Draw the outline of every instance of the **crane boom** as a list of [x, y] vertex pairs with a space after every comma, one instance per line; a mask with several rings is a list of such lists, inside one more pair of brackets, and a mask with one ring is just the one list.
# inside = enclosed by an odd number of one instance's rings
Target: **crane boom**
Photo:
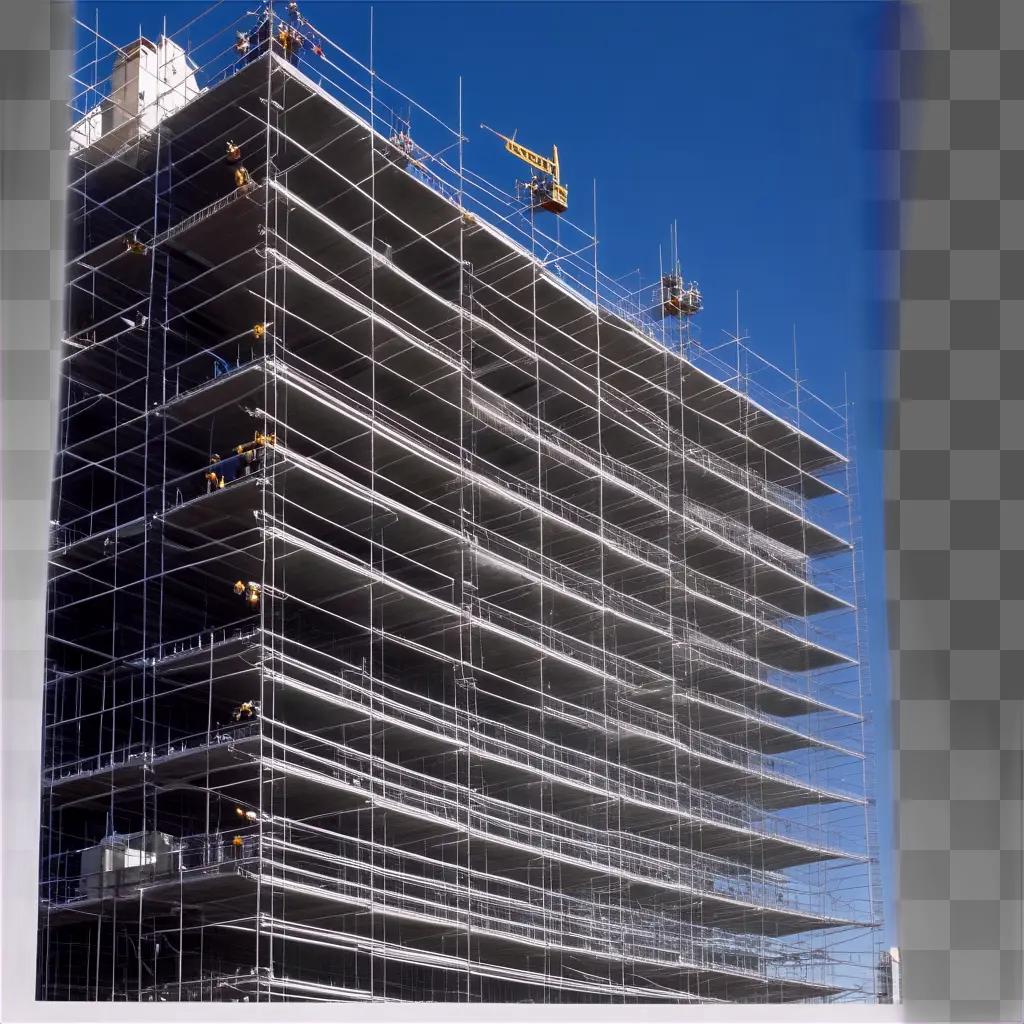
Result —
[[536, 206], [558, 213], [564, 212], [567, 205], [567, 188], [559, 181], [559, 162], [557, 146], [553, 146], [553, 153], [550, 159], [529, 149], [516, 141], [514, 135], [509, 137], [483, 124], [480, 127], [487, 129], [504, 141], [506, 151], [520, 159], [551, 180], [544, 190], [545, 194], [539, 197]]
[[502, 136], [505, 140], [506, 148], [508, 152], [524, 161], [543, 173], [548, 174], [557, 179], [558, 174], [557, 147], [554, 148], [554, 154], [551, 160], [528, 149], [513, 139]]

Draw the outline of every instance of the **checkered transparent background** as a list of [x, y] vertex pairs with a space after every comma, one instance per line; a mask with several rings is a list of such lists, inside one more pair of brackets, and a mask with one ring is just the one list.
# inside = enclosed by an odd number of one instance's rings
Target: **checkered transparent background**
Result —
[[898, 260], [898, 350], [892, 353], [886, 477], [887, 557], [896, 754], [899, 926], [905, 1006], [909, 1019], [1021, 1021], [1022, 932], [1021, 697], [1024, 672], [1024, 2], [1019, 0], [929, 0], [906, 5], [900, 27], [897, 99], [892, 137], [901, 218]]
[[4, 941], [0, 945], [5, 980], [0, 1020], [19, 1019], [26, 995], [31, 998], [35, 964], [40, 758], [46, 558], [61, 325], [65, 204], [67, 96], [72, 16], [72, 4], [0, 0], [0, 21], [8, 30], [0, 44], [0, 400], [0, 542], [2, 546], [2, 653], [0, 663], [0, 705], [2, 709], [2, 815]]

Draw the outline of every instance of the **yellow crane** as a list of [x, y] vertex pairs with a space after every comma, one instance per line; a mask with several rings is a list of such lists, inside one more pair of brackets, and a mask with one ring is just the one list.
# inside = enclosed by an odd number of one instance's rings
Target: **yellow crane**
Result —
[[482, 123], [480, 127], [490, 131], [504, 141], [506, 151], [527, 163], [538, 172], [527, 185], [534, 197], [532, 206], [560, 215], [567, 210], [568, 200], [568, 187], [559, 181], [559, 162], [557, 146], [553, 146], [553, 156], [548, 158], [530, 150], [515, 140], [515, 133], [510, 138]]

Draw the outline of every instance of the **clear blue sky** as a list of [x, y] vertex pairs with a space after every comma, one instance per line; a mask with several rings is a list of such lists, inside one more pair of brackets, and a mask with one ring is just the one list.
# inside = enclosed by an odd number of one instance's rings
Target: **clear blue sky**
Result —
[[[684, 271], [699, 280], [707, 303], [699, 322], [704, 343], [712, 344], [735, 325], [736, 291], [740, 293], [740, 324], [755, 350], [789, 368], [795, 324], [801, 376], [819, 396], [842, 402], [844, 370], [855, 412], [866, 563], [869, 640], [879, 784], [879, 824], [884, 874], [889, 873], [888, 662], [885, 630], [881, 501], [880, 340], [871, 310], [877, 270], [867, 246], [872, 230], [865, 201], [878, 170], [868, 149], [866, 100], [879, 76], [875, 51], [886, 5], [875, 2], [750, 2], [740, 3], [374, 3], [374, 64], [379, 74], [449, 122], [457, 124], [458, 77], [463, 80], [466, 165], [509, 188], [522, 169], [479, 124], [519, 133], [520, 141], [543, 152], [556, 142], [573, 200], [569, 215], [589, 228], [593, 181], [597, 188], [601, 267], [614, 277], [641, 266], [646, 283], [655, 280], [659, 243], [667, 248], [670, 224], [677, 221]], [[208, 5], [154, 0], [144, 3], [79, 3], [80, 18], [91, 23], [98, 8], [102, 34], [121, 43], [142, 30], [155, 38], [164, 15], [172, 31]], [[303, 0], [301, 10], [337, 42], [368, 63], [370, 4]], [[227, 19], [261, 5], [226, 0]]]

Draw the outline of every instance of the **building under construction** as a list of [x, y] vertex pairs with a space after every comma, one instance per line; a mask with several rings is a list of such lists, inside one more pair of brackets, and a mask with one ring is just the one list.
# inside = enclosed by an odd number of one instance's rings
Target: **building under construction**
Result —
[[818, 401], [794, 372], [773, 369], [734, 337], [717, 350], [701, 344], [690, 321], [702, 302], [672, 258], [632, 291], [599, 271], [594, 234], [570, 220], [579, 200], [558, 164], [507, 138], [509, 181], [496, 186], [463, 165], [464, 125], [445, 125], [287, 5], [228, 22], [221, 7], [153, 40], [107, 40], [99, 25], [84, 27], [73, 85], [63, 391], [54, 492], [44, 735], [38, 996], [98, 1000], [416, 1000], [560, 1002], [832, 1001], [876, 996], [872, 838], [858, 637], [856, 537], [846, 409]]

